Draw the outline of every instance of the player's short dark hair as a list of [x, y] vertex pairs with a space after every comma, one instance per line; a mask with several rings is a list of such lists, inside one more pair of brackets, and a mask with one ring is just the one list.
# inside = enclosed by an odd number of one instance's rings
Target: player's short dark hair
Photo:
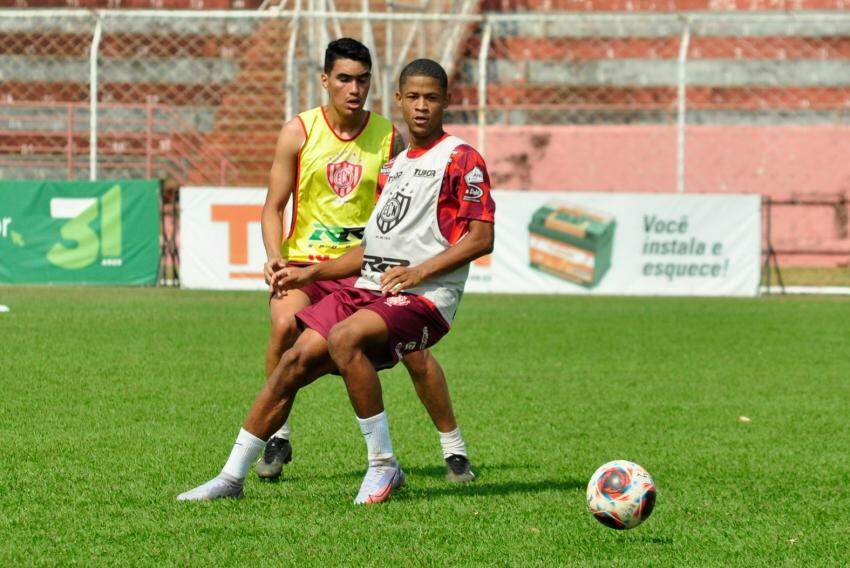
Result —
[[409, 77], [416, 76], [421, 76], [433, 78], [437, 80], [444, 95], [448, 90], [448, 79], [445, 69], [437, 62], [430, 59], [416, 59], [405, 66], [400, 75], [399, 80], [399, 91], [402, 91], [404, 84]]
[[333, 41], [329, 43], [325, 51], [324, 70], [326, 74], [331, 72], [336, 61], [340, 59], [350, 59], [362, 63], [371, 70], [372, 66], [372, 62], [369, 49], [362, 43], [352, 38], [345, 37]]

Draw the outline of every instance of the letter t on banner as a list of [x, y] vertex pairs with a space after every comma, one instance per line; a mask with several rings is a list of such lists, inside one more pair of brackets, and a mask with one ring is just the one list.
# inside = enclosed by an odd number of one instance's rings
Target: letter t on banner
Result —
[[212, 221], [229, 223], [229, 263], [237, 265], [243, 265], [248, 263], [248, 224], [259, 222], [262, 212], [262, 205], [212, 205], [211, 214]]

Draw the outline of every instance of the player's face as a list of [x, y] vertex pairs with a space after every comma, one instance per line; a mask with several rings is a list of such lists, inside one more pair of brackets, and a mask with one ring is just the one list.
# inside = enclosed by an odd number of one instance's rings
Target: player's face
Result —
[[437, 79], [424, 76], [410, 76], [405, 81], [400, 92], [396, 93], [396, 99], [401, 105], [403, 116], [412, 137], [419, 139], [426, 139], [442, 131], [444, 112], [450, 101], [447, 93], [443, 92]]
[[348, 59], [337, 59], [329, 74], [322, 74], [322, 84], [329, 95], [330, 103], [340, 116], [350, 116], [363, 109], [369, 92], [371, 77], [371, 70], [361, 62]]

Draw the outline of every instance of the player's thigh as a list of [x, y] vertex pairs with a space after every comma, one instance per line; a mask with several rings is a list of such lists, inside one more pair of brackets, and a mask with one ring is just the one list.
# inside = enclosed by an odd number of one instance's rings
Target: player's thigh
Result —
[[373, 311], [366, 309], [360, 309], [345, 319], [333, 326], [328, 335], [328, 342], [330, 353], [356, 348], [368, 352], [372, 350], [386, 348], [389, 332], [388, 326], [382, 317]]
[[270, 315], [272, 326], [272, 334], [278, 334], [293, 330], [292, 329], [295, 325], [295, 314], [311, 304], [309, 297], [303, 292], [299, 290], [291, 290], [284, 296], [272, 296], [269, 303]]

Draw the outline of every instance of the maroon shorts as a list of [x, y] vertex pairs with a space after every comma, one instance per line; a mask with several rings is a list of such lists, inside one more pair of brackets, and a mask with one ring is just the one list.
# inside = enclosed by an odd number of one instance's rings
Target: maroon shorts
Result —
[[434, 305], [422, 296], [410, 294], [401, 294], [397, 296], [384, 296], [377, 292], [348, 286], [343, 286], [332, 294], [297, 313], [296, 317], [302, 328], [312, 328], [326, 338], [332, 327], [362, 309], [370, 310], [381, 316], [388, 328], [387, 350], [371, 360], [377, 369], [385, 369], [393, 367], [405, 354], [425, 349], [434, 345], [449, 331], [449, 326]]
[[[356, 275], [345, 279], [328, 281], [317, 281], [299, 289], [307, 295], [311, 304], [315, 304], [327, 296], [346, 286], [353, 286], [358, 278]], [[311, 266], [311, 263], [292, 262], [288, 262], [286, 266], [303, 267]], [[275, 297], [275, 293], [270, 290], [270, 300]]]
[[312, 283], [300, 289], [303, 292], [308, 296], [311, 304], [317, 304], [324, 298], [346, 287], [352, 287], [359, 277], [353, 276], [342, 280], [318, 281]]

